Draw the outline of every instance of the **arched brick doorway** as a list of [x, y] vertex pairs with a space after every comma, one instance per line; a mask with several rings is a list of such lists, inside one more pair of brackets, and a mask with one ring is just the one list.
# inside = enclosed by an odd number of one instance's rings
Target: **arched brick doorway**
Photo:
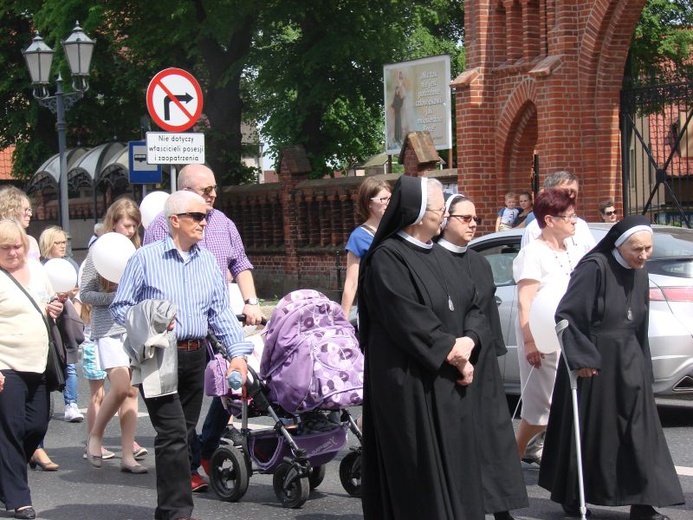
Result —
[[576, 173], [582, 178], [580, 212], [590, 220], [595, 219], [599, 200], [607, 198], [621, 199], [619, 135], [619, 97], [625, 62], [633, 31], [646, 0], [465, 0], [467, 71], [453, 81], [457, 121], [457, 158], [460, 190], [475, 199], [478, 211], [488, 223], [502, 204], [502, 194], [509, 190], [530, 190], [533, 153], [540, 156], [540, 182], [549, 173], [563, 168]]

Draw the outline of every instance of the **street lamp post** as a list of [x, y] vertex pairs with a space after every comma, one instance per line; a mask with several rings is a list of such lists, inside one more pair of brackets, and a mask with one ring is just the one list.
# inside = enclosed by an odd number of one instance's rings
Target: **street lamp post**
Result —
[[57, 116], [57, 124], [60, 165], [59, 169], [60, 175], [59, 179], [60, 223], [62, 228], [69, 237], [69, 212], [66, 149], [66, 127], [65, 114], [84, 94], [89, 87], [88, 80], [89, 70], [95, 42], [84, 33], [77, 22], [69, 37], [62, 43], [71, 71], [74, 92], [68, 93], [63, 92], [63, 80], [59, 73], [56, 82], [56, 92], [54, 96], [49, 96], [50, 72], [54, 51], [43, 40], [37, 32], [30, 46], [23, 52], [32, 81], [33, 95], [40, 105], [48, 108]]

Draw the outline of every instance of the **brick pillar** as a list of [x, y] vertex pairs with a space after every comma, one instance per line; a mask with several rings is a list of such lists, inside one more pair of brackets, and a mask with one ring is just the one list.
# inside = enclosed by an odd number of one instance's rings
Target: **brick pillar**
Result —
[[284, 217], [284, 237], [285, 249], [284, 268], [287, 276], [297, 279], [299, 271], [297, 248], [297, 239], [299, 231], [299, 225], [298, 221], [299, 213], [294, 201], [294, 193], [297, 183], [307, 179], [311, 170], [311, 167], [303, 147], [299, 146], [285, 148], [281, 152], [279, 179], [281, 186], [281, 204]]
[[404, 165], [404, 174], [409, 176], [416, 177], [421, 176], [424, 172], [436, 169], [440, 162], [440, 158], [434, 144], [429, 132], [426, 131], [410, 132], [405, 138], [399, 158], [399, 162]]

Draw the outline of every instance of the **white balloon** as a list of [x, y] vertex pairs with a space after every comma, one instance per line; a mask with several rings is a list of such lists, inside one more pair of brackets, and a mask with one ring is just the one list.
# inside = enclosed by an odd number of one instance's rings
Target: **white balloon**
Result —
[[153, 191], [144, 197], [140, 205], [140, 209], [142, 220], [142, 224], [144, 228], [147, 228], [151, 222], [155, 219], [157, 215], [163, 211], [164, 205], [170, 194], [162, 191]]
[[135, 247], [131, 240], [124, 235], [116, 232], [110, 232], [103, 235], [95, 241], [90, 250], [95, 268], [99, 275], [108, 280], [115, 283], [119, 283], [125, 269], [126, 264], [135, 251]]
[[567, 288], [567, 281], [547, 284], [538, 291], [531, 305], [530, 309], [529, 322], [530, 330], [534, 339], [536, 347], [539, 352], [547, 354], [559, 351], [560, 347], [555, 330], [555, 314], [557, 307]]
[[55, 258], [47, 261], [44, 265], [45, 270], [55, 292], [60, 293], [68, 292], [74, 289], [77, 284], [77, 273], [71, 263], [62, 258]]

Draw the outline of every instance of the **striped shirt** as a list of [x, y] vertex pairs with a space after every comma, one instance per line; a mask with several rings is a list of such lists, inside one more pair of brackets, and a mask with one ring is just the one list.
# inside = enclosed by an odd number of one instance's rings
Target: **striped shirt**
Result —
[[[204, 231], [204, 239], [198, 244], [203, 248], [209, 250], [214, 256], [225, 278], [228, 269], [235, 279], [240, 272], [253, 269], [253, 265], [247, 257], [241, 237], [234, 223], [221, 211], [213, 209], [206, 216], [207, 224]], [[150, 224], [145, 231], [143, 241], [145, 245], [162, 239], [168, 235], [168, 225], [166, 217], [162, 211]]]
[[166, 239], [144, 246], [137, 250], [128, 262], [110, 309], [113, 319], [120, 324], [124, 324], [128, 310], [133, 306], [146, 299], [158, 299], [167, 300], [178, 306], [174, 331], [178, 340], [205, 338], [210, 328], [225, 347], [229, 358], [253, 353], [253, 344], [245, 340], [244, 334], [238, 321], [230, 306], [227, 286], [220, 273], [214, 258], [210, 252], [194, 245], [185, 257], [178, 251], [171, 236], [167, 235]]

